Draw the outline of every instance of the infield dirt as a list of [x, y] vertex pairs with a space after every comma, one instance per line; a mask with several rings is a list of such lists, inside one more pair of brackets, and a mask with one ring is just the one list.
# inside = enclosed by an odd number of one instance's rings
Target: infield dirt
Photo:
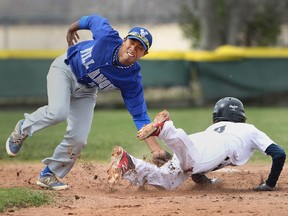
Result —
[[[167, 191], [148, 186], [141, 188], [129, 185], [127, 181], [122, 181], [112, 190], [108, 187], [106, 172], [108, 164], [99, 164], [92, 162], [87, 162], [79, 161], [72, 170], [63, 180], [72, 187], [66, 191], [55, 191], [45, 190], [45, 191], [53, 196], [54, 202], [50, 205], [22, 209], [12, 208], [4, 212], [3, 215], [28, 216], [49, 215], [53, 215], [114, 216], [132, 215], [143, 216], [158, 215], [162, 216], [183, 215], [209, 216], [216, 215], [243, 215], [280, 216], [288, 215], [288, 184], [287, 177], [288, 171], [285, 167], [280, 177], [276, 191], [268, 192], [256, 192], [252, 190], [261, 180], [266, 177], [270, 169], [270, 164], [249, 164], [238, 167], [229, 167], [221, 171], [210, 173], [208, 177], [217, 177], [223, 180], [221, 184], [207, 187], [201, 187], [197, 186], [189, 179], [180, 187], [173, 191]], [[38, 173], [43, 168], [43, 164], [19, 163], [1, 163], [0, 168], [1, 188], [18, 187], [29, 188], [35, 190], [42, 190], [35, 184]]]

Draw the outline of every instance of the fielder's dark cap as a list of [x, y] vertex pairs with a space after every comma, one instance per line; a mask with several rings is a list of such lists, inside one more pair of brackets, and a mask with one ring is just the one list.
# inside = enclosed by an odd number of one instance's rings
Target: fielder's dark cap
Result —
[[152, 36], [150, 32], [146, 29], [142, 27], [134, 27], [128, 32], [127, 37], [128, 38], [132, 38], [137, 40], [140, 41], [146, 50], [150, 49], [150, 48], [152, 44]]

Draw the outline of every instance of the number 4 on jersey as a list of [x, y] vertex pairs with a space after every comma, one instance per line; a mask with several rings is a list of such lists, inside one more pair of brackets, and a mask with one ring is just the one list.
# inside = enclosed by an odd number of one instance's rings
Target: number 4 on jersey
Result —
[[218, 127], [213, 130], [215, 131], [219, 133], [220, 133], [224, 132], [226, 125], [220, 127]]

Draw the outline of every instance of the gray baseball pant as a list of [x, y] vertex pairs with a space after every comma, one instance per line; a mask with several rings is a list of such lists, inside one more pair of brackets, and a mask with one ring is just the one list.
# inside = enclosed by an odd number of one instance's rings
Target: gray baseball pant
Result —
[[42, 161], [45, 165], [48, 165], [51, 171], [58, 177], [63, 178], [72, 168], [83, 147], [87, 144], [87, 139], [91, 126], [93, 118], [94, 108], [96, 104], [97, 88], [91, 88], [77, 82], [76, 78], [72, 71], [70, 66], [65, 64], [66, 53], [53, 61], [49, 70], [47, 77], [48, 105], [41, 107], [31, 114], [26, 113], [24, 114], [25, 120], [21, 129], [26, 135], [31, 136], [38, 131], [50, 126], [67, 120], [67, 124], [66, 133], [63, 140], [55, 149], [52, 157], [48, 157]]

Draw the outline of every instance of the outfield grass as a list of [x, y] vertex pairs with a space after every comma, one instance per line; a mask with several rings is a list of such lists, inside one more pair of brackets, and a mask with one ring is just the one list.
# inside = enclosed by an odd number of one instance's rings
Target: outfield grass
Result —
[[[96, 110], [91, 131], [88, 140], [88, 144], [81, 154], [81, 158], [88, 160], [92, 160], [104, 162], [109, 162], [111, 149], [116, 145], [122, 145], [127, 151], [136, 156], [141, 158], [144, 156], [151, 155], [144, 141], [137, 140], [136, 135], [136, 129], [130, 115], [124, 110]], [[12, 159], [6, 155], [5, 144], [7, 138], [14, 128], [15, 125], [19, 119], [23, 118], [23, 113], [34, 111], [32, 110], [16, 111], [0, 111], [0, 140], [2, 144], [0, 147], [0, 155], [2, 162], [15, 161], [37, 161], [41, 162], [42, 159], [53, 154], [54, 149], [62, 139], [65, 132], [66, 124], [65, 122], [45, 129], [37, 133], [32, 137], [27, 139], [23, 148], [17, 157]], [[259, 129], [265, 131], [275, 142], [283, 147], [287, 153], [288, 147], [288, 137], [287, 133], [288, 129], [288, 109], [284, 108], [272, 108], [246, 107], [246, 113], [248, 118], [247, 122], [255, 124]], [[169, 109], [172, 119], [177, 127], [183, 128], [188, 133], [197, 132], [205, 129], [211, 122], [212, 108], [189, 108], [185, 109]], [[270, 161], [270, 158], [256, 152], [250, 161]], [[160, 109], [151, 109], [148, 114], [153, 118]]]

